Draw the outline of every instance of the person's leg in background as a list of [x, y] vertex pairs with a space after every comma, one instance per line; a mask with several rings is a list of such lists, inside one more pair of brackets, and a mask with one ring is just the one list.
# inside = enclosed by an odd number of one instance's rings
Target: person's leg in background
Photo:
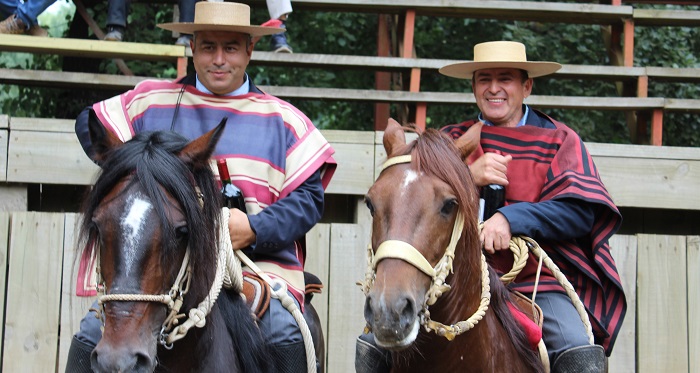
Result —
[[130, 0], [108, 0], [107, 29], [107, 33], [105, 36], [104, 40], [113, 41], [122, 41], [124, 38], [124, 34], [127, 24], [127, 17], [129, 13], [130, 4]]
[[0, 34], [21, 34], [44, 37], [48, 36], [48, 32], [38, 25], [37, 17], [46, 10], [49, 6], [53, 4], [55, 0], [28, 0], [21, 2], [18, 0], [2, 0], [0, 3], [0, 13], [4, 17], [8, 17], [0, 23]]
[[[283, 22], [281, 27], [286, 28], [286, 21], [288, 16], [292, 11], [291, 0], [266, 0], [268, 11], [271, 19], [278, 19]], [[289, 45], [287, 40], [286, 33], [282, 32], [271, 36], [271, 50], [278, 53], [292, 53], [293, 51]]]

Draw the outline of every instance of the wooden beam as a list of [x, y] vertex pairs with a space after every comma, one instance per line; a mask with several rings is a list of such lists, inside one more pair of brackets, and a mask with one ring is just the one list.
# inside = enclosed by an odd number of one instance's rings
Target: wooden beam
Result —
[[663, 132], [663, 110], [659, 109], [652, 110], [651, 129], [651, 139], [650, 141], [651, 145], [660, 146], [664, 143], [662, 142]]
[[[391, 56], [391, 41], [389, 33], [389, 24], [387, 20], [388, 15], [383, 15], [378, 15], [377, 54], [380, 57], [387, 57]], [[374, 126], [375, 130], [384, 130], [386, 127], [388, 119], [390, 116], [390, 105], [386, 103], [376, 103], [374, 106]], [[389, 90], [391, 83], [391, 75], [387, 72], [375, 72], [375, 88], [378, 90]]]
[[177, 58], [186, 56], [185, 47], [180, 45], [165, 45], [128, 42], [111, 42], [107, 41], [67, 38], [41, 38], [25, 35], [0, 34], [0, 50], [5, 51], [33, 53], [45, 53], [90, 58], [118, 58], [138, 60], [152, 60], [176, 62]]
[[628, 18], [623, 20], [623, 27], [624, 43], [623, 47], [624, 65], [626, 67], [630, 67], [634, 66], [634, 20]]

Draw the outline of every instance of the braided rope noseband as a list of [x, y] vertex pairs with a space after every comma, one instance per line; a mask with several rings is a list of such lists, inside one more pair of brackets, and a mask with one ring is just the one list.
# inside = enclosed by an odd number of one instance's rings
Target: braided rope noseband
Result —
[[[480, 303], [478, 308], [473, 315], [466, 320], [448, 326], [430, 319], [429, 306], [434, 304], [441, 295], [450, 290], [450, 285], [445, 283], [445, 279], [453, 270], [454, 253], [458, 241], [461, 236], [464, 225], [464, 216], [458, 212], [453, 228], [450, 241], [443, 256], [433, 268], [420, 252], [409, 243], [398, 240], [388, 240], [381, 243], [377, 249], [375, 255], [371, 242], [368, 246], [367, 252], [368, 264], [364, 281], [359, 282], [366, 297], [373, 285], [376, 274], [375, 270], [378, 263], [382, 260], [388, 258], [400, 259], [412, 265], [431, 278], [431, 285], [426, 293], [425, 300], [420, 315], [421, 324], [428, 332], [433, 331], [451, 341], [458, 335], [463, 333], [472, 328], [483, 318], [490, 302], [490, 282], [484, 253], [481, 254], [482, 282], [482, 290]], [[389, 158], [383, 165], [382, 170], [397, 164], [411, 163], [411, 154]]]

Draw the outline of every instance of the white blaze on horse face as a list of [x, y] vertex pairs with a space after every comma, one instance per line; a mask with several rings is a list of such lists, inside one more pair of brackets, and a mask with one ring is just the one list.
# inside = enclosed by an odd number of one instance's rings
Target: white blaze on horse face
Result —
[[147, 213], [153, 208], [149, 201], [139, 198], [135, 196], [131, 196], [127, 202], [124, 214], [121, 220], [121, 226], [123, 235], [124, 253], [124, 260], [126, 268], [126, 274], [129, 275], [136, 259], [136, 252], [141, 237], [140, 233], [143, 229], [146, 223]]
[[401, 195], [405, 194], [405, 193], [410, 185], [418, 179], [418, 175], [415, 171], [411, 169], [407, 169], [404, 173], [404, 178], [402, 183], [401, 184]]

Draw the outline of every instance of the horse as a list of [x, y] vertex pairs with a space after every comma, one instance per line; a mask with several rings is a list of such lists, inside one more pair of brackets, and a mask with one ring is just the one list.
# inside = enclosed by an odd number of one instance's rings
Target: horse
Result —
[[391, 119], [382, 139], [388, 160], [380, 174], [365, 196], [365, 201], [372, 217], [372, 231], [368, 257], [371, 262], [364, 287], [366, 295], [364, 316], [378, 346], [390, 351], [392, 372], [458, 371], [489, 372], [542, 372], [543, 367], [521, 326], [515, 320], [509, 309], [510, 295], [482, 254], [478, 226], [478, 193], [464, 160], [478, 144], [479, 132], [470, 131], [457, 141], [434, 129], [426, 129], [413, 141], [407, 144], [404, 129]]
[[[230, 372], [255, 372], [278, 371], [269, 361], [272, 351], [267, 347], [251, 310], [237, 291], [221, 290], [209, 313], [201, 316], [201, 322], [178, 340], [168, 338], [175, 333], [173, 326], [183, 322], [173, 309], [189, 311], [191, 315], [215, 287], [220, 229], [226, 222], [221, 219], [221, 196], [210, 166], [210, 158], [225, 127], [225, 118], [217, 127], [191, 142], [174, 132], [164, 131], [135, 134], [133, 139], [123, 142], [106, 129], [91, 112], [89, 128], [96, 161], [103, 169], [85, 200], [81, 236], [85, 242], [95, 242], [98, 253], [98, 271], [105, 294], [100, 298], [103, 327], [102, 338], [91, 354], [92, 370], [99, 372], [219, 372], [223, 367]], [[317, 314], [307, 299], [304, 315], [315, 339], [317, 352], [322, 367], [323, 339]]]

